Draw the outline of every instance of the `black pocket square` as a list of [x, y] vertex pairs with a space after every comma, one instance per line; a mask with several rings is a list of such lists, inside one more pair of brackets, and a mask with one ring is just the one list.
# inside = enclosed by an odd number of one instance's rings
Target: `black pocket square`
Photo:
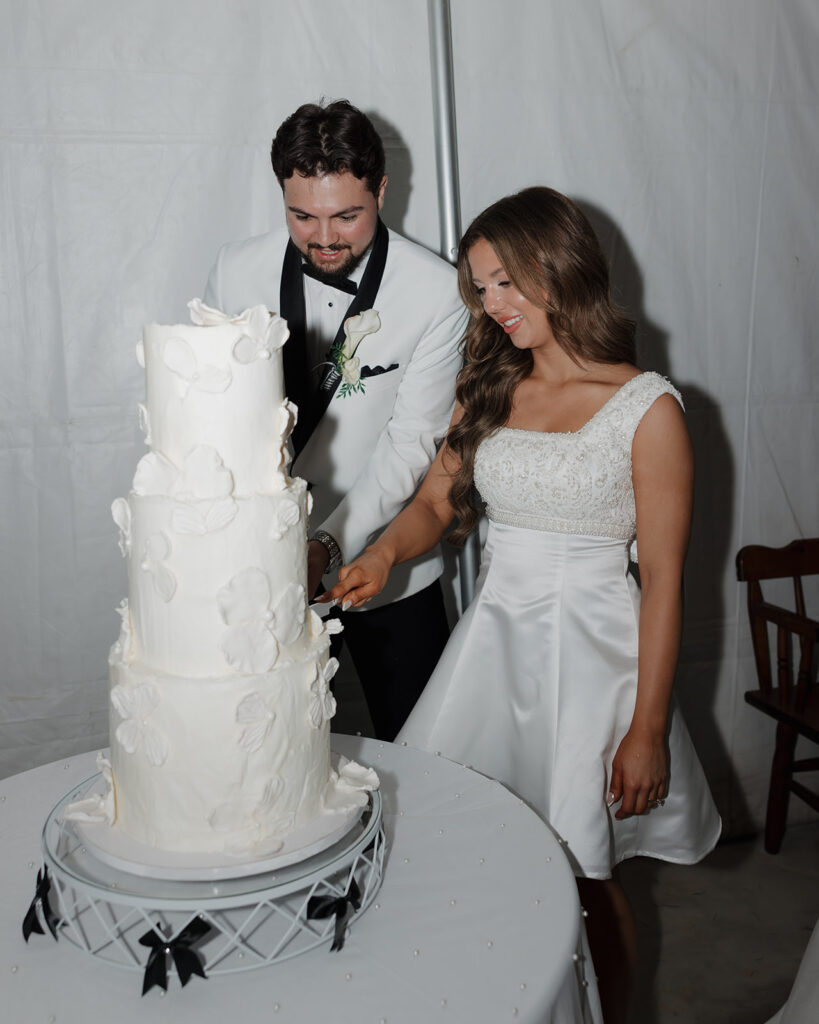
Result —
[[384, 374], [399, 368], [399, 363], [393, 363], [386, 367], [378, 365], [373, 367], [367, 366], [360, 367], [360, 378], [368, 378]]

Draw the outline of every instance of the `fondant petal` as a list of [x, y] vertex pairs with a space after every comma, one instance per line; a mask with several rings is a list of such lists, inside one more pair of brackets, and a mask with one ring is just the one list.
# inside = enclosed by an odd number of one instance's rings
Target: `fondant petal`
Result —
[[255, 619], [262, 619], [269, 613], [270, 589], [267, 577], [263, 571], [254, 567], [241, 570], [223, 587], [217, 593], [217, 605], [224, 622], [230, 625]]
[[146, 755], [150, 763], [155, 766], [160, 766], [166, 761], [169, 750], [169, 745], [165, 736], [157, 729], [153, 727], [148, 727], [144, 729], [143, 739]]

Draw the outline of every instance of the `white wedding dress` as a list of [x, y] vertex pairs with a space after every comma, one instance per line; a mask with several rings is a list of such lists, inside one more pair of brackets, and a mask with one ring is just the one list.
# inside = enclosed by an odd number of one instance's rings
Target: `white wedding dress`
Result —
[[669, 793], [663, 806], [619, 822], [605, 804], [612, 758], [631, 721], [637, 686], [639, 590], [628, 570], [629, 550], [635, 535], [635, 509], [631, 475], [631, 442], [642, 416], [662, 393], [679, 393], [660, 375], [644, 372], [623, 385], [578, 432], [560, 434], [501, 428], [480, 444], [475, 461], [474, 482], [485, 503], [489, 525], [475, 597], [458, 624], [433, 675], [397, 740], [441, 754], [500, 780], [541, 814], [560, 836], [577, 875], [606, 879], [614, 864], [630, 856], [647, 855], [680, 863], [696, 862], [715, 846], [722, 824], [681, 716], [672, 709], [668, 739], [670, 755]]

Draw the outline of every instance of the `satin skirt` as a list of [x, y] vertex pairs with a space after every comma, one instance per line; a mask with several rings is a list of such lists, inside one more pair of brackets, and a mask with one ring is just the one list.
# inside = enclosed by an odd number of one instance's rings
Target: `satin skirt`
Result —
[[504, 783], [539, 813], [559, 835], [577, 876], [607, 879], [616, 863], [631, 856], [645, 855], [680, 863], [695, 863], [712, 849], [720, 835], [721, 822], [680, 712], [672, 707], [668, 737], [670, 757], [669, 791], [664, 805], [620, 822], [606, 805], [612, 759], [629, 726], [636, 700], [640, 590], [628, 572], [627, 544], [621, 540], [550, 533], [490, 522], [474, 599], [458, 623], [431, 679], [397, 739], [472, 767]]

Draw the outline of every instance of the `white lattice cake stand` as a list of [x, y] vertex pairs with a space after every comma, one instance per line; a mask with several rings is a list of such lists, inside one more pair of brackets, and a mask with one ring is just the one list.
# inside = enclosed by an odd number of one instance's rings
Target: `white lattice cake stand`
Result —
[[[197, 962], [207, 976], [244, 971], [284, 961], [332, 940], [334, 949], [341, 947], [346, 926], [370, 905], [381, 883], [385, 849], [380, 793], [374, 791], [364, 812], [357, 814], [342, 836], [330, 835], [331, 845], [293, 863], [291, 856], [237, 864], [234, 873], [223, 862], [210, 869], [202, 864], [187, 871], [161, 864], [154, 876], [141, 869], [130, 870], [121, 854], [89, 841], [89, 834], [63, 818], [66, 805], [85, 796], [100, 784], [98, 774], [66, 794], [52, 810], [43, 828], [42, 847], [50, 885], [46, 899], [56, 934], [81, 950], [112, 965], [145, 973], [147, 986], [151, 957], [156, 960], [153, 983], [166, 988], [165, 968], [174, 969], [184, 984], [188, 979], [184, 961], [187, 950], [194, 947]], [[45, 917], [43, 904], [35, 900], [37, 919]]]

